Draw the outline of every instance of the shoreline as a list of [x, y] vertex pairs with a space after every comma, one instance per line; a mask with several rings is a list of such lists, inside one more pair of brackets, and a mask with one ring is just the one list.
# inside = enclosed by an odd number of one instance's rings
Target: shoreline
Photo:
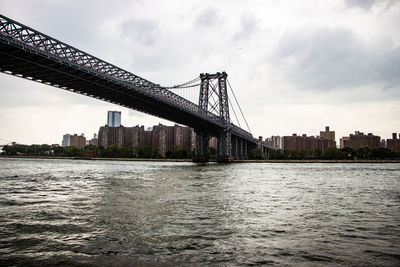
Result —
[[[192, 162], [192, 159], [162, 159], [140, 158], [110, 158], [88, 157], [68, 157], [46, 156], [22, 156], [0, 155], [0, 158], [11, 158], [34, 159], [55, 159], [78, 160], [88, 160], [103, 161], [101, 160], [110, 161], [137, 161], [160, 162]], [[287, 160], [289, 159], [281, 160], [253, 160], [237, 159], [239, 160], [234, 160], [230, 163], [400, 163], [400, 159], [394, 160], [366, 160], [362, 159], [356, 160], [327, 160], [321, 159], [309, 160], [311, 159], [303, 160]], [[216, 159], [212, 159], [208, 162], [216, 162]]]

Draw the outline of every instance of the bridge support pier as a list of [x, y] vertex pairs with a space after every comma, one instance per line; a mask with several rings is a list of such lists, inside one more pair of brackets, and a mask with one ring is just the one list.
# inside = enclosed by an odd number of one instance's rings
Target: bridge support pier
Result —
[[239, 155], [239, 158], [243, 158], [244, 157], [243, 148], [243, 139], [240, 139]]
[[230, 162], [233, 160], [232, 153], [232, 143], [231, 134], [228, 132], [223, 132], [225, 133], [221, 133], [218, 137], [218, 156], [217, 161], [220, 163], [225, 163]]
[[193, 160], [193, 162], [204, 163], [209, 161], [209, 156], [207, 153], [207, 149], [210, 136], [206, 133], [204, 132], [196, 131], [196, 141], [195, 154]]
[[238, 159], [239, 158], [238, 143], [239, 138], [236, 135], [233, 139], [232, 137], [232, 155], [234, 159]]

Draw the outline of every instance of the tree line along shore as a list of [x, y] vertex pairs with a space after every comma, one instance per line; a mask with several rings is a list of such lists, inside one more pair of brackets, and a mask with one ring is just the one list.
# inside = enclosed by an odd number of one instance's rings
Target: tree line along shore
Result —
[[[91, 158], [124, 159], [192, 159], [194, 151], [189, 153], [185, 150], [175, 146], [172, 151], [168, 151], [162, 155], [158, 153], [157, 149], [153, 149], [151, 146], [125, 147], [120, 148], [112, 144], [106, 148], [101, 146], [97, 147], [92, 145], [88, 145], [83, 149], [79, 149], [75, 147], [63, 147], [44, 144], [42, 145], [7, 145], [3, 147], [2, 155], [8, 156], [53, 157]], [[400, 160], [400, 153], [383, 148], [360, 147], [356, 149], [348, 147], [341, 149], [330, 147], [323, 151], [301, 150], [269, 150], [267, 159], [275, 161], [300, 160], [312, 161], [321, 160], [357, 161], [368, 160]], [[249, 151], [248, 160], [265, 160], [265, 156], [259, 148]], [[211, 160], [216, 157], [217, 151], [213, 148], [209, 148], [207, 152]]]

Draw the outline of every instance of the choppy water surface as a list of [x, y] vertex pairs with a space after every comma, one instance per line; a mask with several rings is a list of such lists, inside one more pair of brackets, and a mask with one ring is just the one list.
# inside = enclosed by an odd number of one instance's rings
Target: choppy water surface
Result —
[[232, 266], [255, 265], [328, 265], [400, 266], [400, 164], [263, 164], [197, 165], [190, 163], [49, 160], [31, 159], [10, 159], [0, 158], [0, 265], [39, 265], [43, 264], [72, 265], [103, 265], [184, 266], [225, 265]]

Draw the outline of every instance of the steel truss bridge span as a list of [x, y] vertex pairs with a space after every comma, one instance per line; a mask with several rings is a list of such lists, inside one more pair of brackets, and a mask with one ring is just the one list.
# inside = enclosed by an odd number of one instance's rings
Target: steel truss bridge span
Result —
[[[198, 105], [174, 93], [166, 88], [138, 76], [60, 41], [4, 16], [0, 14], [0, 71], [4, 73], [27, 79], [113, 103], [185, 125], [195, 129], [198, 139], [205, 143], [209, 136], [214, 136], [226, 143], [218, 151], [220, 158], [227, 159], [233, 157], [247, 157], [247, 146], [252, 147], [256, 145], [256, 141], [250, 133], [230, 122], [229, 117], [229, 109], [227, 108], [226, 73], [219, 73], [212, 75], [200, 75], [201, 80], [200, 89], [200, 101], [204, 101]], [[211, 79], [219, 79], [219, 87], [222, 91], [220, 95], [220, 114], [216, 114], [208, 110], [206, 102], [208, 98], [203, 95], [207, 90], [206, 84]], [[204, 145], [197, 144], [196, 152], [201, 162], [204, 158]], [[240, 146], [246, 148], [235, 154], [235, 140], [239, 140]]]

